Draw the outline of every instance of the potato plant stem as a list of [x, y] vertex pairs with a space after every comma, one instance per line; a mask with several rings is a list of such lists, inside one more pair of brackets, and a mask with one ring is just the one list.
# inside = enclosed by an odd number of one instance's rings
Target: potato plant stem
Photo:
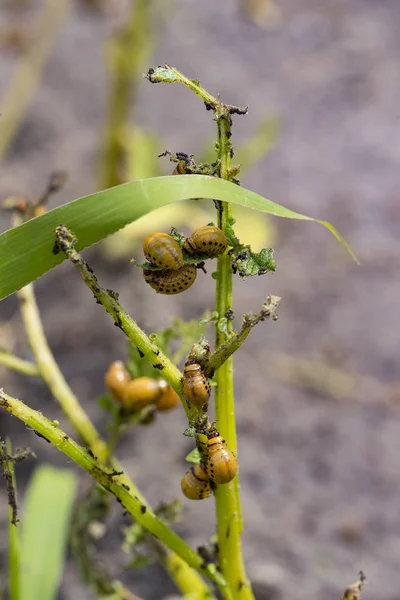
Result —
[[[116, 471], [123, 471], [119, 462], [111, 456], [108, 445], [102, 440], [93, 424], [69, 386], [60, 370], [58, 365], [47, 342], [35, 296], [33, 283], [18, 292], [21, 313], [31, 349], [34, 356], [38, 371], [74, 429], [101, 463], [109, 462]], [[180, 577], [183, 581], [187, 576], [187, 580], [192, 581], [193, 589], [199, 594], [199, 598], [205, 597], [213, 598], [209, 588], [199, 575], [191, 569], [189, 565], [182, 561]], [[150, 510], [150, 506], [144, 497], [125, 472], [116, 479], [121, 483], [128, 486], [133, 494]], [[175, 554], [170, 552], [170, 560], [166, 565], [167, 569], [174, 560]], [[170, 576], [175, 579], [174, 572]]]
[[73, 393], [60, 370], [58, 365], [49, 347], [43, 328], [34, 292], [33, 284], [29, 284], [17, 293], [19, 299], [21, 315], [28, 338], [29, 344], [42, 377], [54, 397], [80, 437], [91, 449], [93, 453], [103, 461], [107, 451], [107, 447], [99, 435], [90, 419], [82, 407], [78, 399]]
[[[216, 503], [219, 567], [229, 586], [234, 600], [255, 600], [245, 573], [242, 555], [241, 540], [242, 524], [238, 476], [231, 483], [218, 486], [215, 492]], [[201, 85], [199, 81], [189, 79], [171, 65], [148, 70], [147, 77], [151, 83], [179, 83], [187, 87], [204, 101], [207, 110], [213, 110], [218, 130], [218, 142], [219, 176], [223, 179], [232, 180], [238, 169], [231, 167], [232, 146], [230, 142], [232, 114], [246, 114], [248, 109], [224, 104], [217, 98], [210, 95]], [[215, 405], [217, 425], [232, 451], [236, 453], [237, 448], [233, 384], [233, 365], [232, 356], [228, 356], [226, 361], [217, 369], [215, 376], [216, 382]], [[218, 258], [216, 297], [216, 310], [220, 318], [225, 316], [227, 311], [232, 305], [232, 267], [230, 255], [226, 252]], [[223, 230], [231, 217], [230, 204], [222, 202], [218, 212], [218, 226]], [[228, 338], [216, 324], [216, 349], [225, 344]], [[228, 329], [232, 323], [228, 320]]]
[[24, 360], [16, 356], [11, 353], [4, 350], [0, 350], [0, 364], [10, 369], [20, 373], [24, 375], [36, 377], [40, 377], [40, 371], [36, 364], [30, 361]]
[[136, 521], [174, 552], [187, 564], [220, 586], [222, 593], [225, 586], [224, 578], [219, 574], [214, 565], [204, 565], [202, 558], [193, 550], [176, 534], [156, 516], [150, 508], [142, 503], [141, 499], [136, 496], [129, 487], [121, 483], [118, 479], [118, 472], [106, 468], [97, 460], [91, 456], [86, 449], [80, 446], [59, 428], [58, 424], [50, 421], [39, 412], [32, 409], [19, 400], [11, 397], [0, 390], [0, 407], [23, 422], [47, 440], [95, 479], [101, 486], [115, 496], [120, 504], [133, 516]]
[[[227, 484], [218, 486], [215, 491], [219, 556], [219, 565], [222, 573], [230, 586], [235, 599], [242, 600], [255, 600], [246, 575], [243, 561], [241, 539], [242, 527], [241, 508], [239, 488], [239, 475], [234, 480]], [[215, 414], [218, 428], [221, 434], [226, 440], [228, 447], [237, 455], [237, 443], [234, 398], [233, 371], [233, 356], [231, 355], [217, 370], [215, 374], [216, 387], [215, 394]], [[217, 269], [216, 300], [216, 310], [220, 318], [225, 316], [228, 310], [232, 309], [232, 267], [230, 254], [226, 252], [218, 258]], [[217, 122], [218, 130], [218, 150], [220, 165], [220, 177], [224, 179], [230, 179], [231, 155], [231, 145], [230, 141], [231, 127], [231, 120], [230, 115], [226, 114], [218, 118]], [[218, 226], [223, 230], [231, 218], [231, 208], [229, 203], [222, 202], [218, 214]], [[228, 335], [220, 330], [217, 321], [216, 328], [216, 351], [228, 341]], [[232, 322], [228, 319], [228, 331], [232, 329]]]
[[22, 57], [14, 73], [11, 81], [2, 99], [0, 106], [0, 111], [2, 115], [0, 143], [0, 161], [3, 159], [9, 145], [14, 138], [15, 134], [27, 111], [37, 90], [45, 63], [49, 56], [60, 27], [72, 5], [71, 0], [48, 0], [42, 13], [34, 37], [27, 51]]
[[125, 153], [123, 139], [124, 129], [127, 124], [129, 115], [132, 119], [131, 109], [136, 105], [136, 97], [143, 63], [148, 55], [152, 43], [149, 25], [150, 16], [151, 0], [131, 0], [131, 6], [129, 14], [123, 27], [116, 33], [112, 37], [108, 43], [109, 81], [108, 113], [106, 126], [103, 155], [101, 163], [101, 189], [107, 188], [120, 184], [123, 179], [123, 165]]

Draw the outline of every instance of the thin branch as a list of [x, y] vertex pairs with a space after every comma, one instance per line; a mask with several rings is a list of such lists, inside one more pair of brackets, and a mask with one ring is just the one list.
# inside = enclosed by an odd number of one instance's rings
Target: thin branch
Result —
[[195, 422], [201, 411], [193, 405], [189, 405], [183, 393], [181, 381], [183, 375], [179, 370], [155, 343], [151, 341], [145, 333], [129, 315], [119, 302], [117, 293], [102, 288], [92, 270], [86, 262], [74, 248], [77, 241], [72, 232], [62, 225], [56, 229], [56, 239], [55, 252], [63, 251], [71, 261], [79, 272], [84, 282], [92, 292], [98, 304], [102, 305], [114, 320], [115, 325], [119, 327], [136, 347], [141, 355], [149, 360], [154, 369], [158, 370], [180, 397], [187, 416], [191, 423]]
[[147, 506], [124, 484], [119, 481], [117, 477], [120, 473], [105, 467], [84, 448], [80, 446], [56, 425], [45, 417], [39, 412], [32, 409], [19, 400], [11, 397], [0, 389], [0, 407], [23, 422], [63, 453], [95, 479], [100, 485], [114, 495], [119, 503], [133, 516], [136, 521], [179, 556], [190, 566], [204, 575], [223, 589], [225, 585], [223, 577], [219, 574], [214, 565], [204, 565], [200, 556], [195, 552], [176, 534], [170, 528], [157, 518], [153, 511]]
[[0, 105], [0, 112], [2, 116], [1, 123], [0, 150], [0, 161], [1, 161], [23, 118], [37, 90], [45, 62], [48, 57], [61, 24], [66, 16], [71, 4], [70, 0], [48, 0], [47, 5], [43, 12], [35, 34], [27, 53], [22, 58], [20, 63], [14, 73], [12, 80]]
[[358, 580], [353, 584], [346, 589], [341, 599], [342, 600], [360, 600], [362, 590], [363, 586], [367, 580], [365, 574], [361, 570], [358, 576]]
[[37, 365], [33, 362], [22, 359], [5, 350], [0, 350], [0, 364], [10, 369], [20, 373], [24, 375], [36, 377], [40, 377], [40, 371]]
[[259, 323], [268, 319], [277, 320], [277, 316], [276, 312], [280, 302], [280, 298], [276, 296], [269, 296], [264, 304], [262, 309], [259, 313], [252, 315], [244, 315], [241, 328], [228, 338], [227, 342], [219, 346], [213, 354], [209, 358], [204, 367], [204, 371], [207, 377], [213, 377], [214, 373], [227, 361], [229, 357], [241, 347], [252, 329]]

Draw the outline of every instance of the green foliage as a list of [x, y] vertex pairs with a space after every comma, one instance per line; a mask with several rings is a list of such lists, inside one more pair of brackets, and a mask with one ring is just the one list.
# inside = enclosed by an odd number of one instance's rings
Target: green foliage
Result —
[[[177, 364], [185, 358], [194, 342], [204, 335], [205, 329], [210, 321], [207, 314], [201, 320], [195, 319], [188, 321], [184, 321], [178, 318], [174, 318], [170, 326], [156, 333], [150, 334], [149, 337], [163, 352], [170, 356], [172, 361]], [[156, 372], [150, 363], [141, 357], [136, 347], [129, 343], [129, 356], [126, 366], [132, 378], [143, 376], [155, 378], [160, 377], [160, 373]], [[107, 402], [102, 398], [102, 406], [107, 410]]]
[[54, 468], [48, 465], [37, 468], [31, 479], [26, 496], [23, 517], [20, 553], [22, 566], [20, 574], [20, 600], [31, 600], [35, 598], [42, 600], [54, 600], [57, 594], [63, 569], [64, 558], [68, 536], [68, 528], [76, 489], [77, 479], [75, 473], [69, 470]]
[[200, 454], [198, 449], [197, 447], [192, 450], [186, 455], [185, 460], [190, 463], [199, 464], [201, 460]]
[[[198, 175], [161, 177], [131, 182], [81, 198], [46, 213], [0, 235], [0, 300], [42, 275], [65, 259], [64, 253], [52, 254], [56, 227], [64, 222], [78, 238], [77, 250], [91, 245], [158, 207], [180, 200], [200, 197], [220, 200], [244, 206], [277, 216], [288, 218], [313, 221], [313, 219], [285, 208], [257, 194], [222, 179]], [[341, 236], [328, 222], [316, 220], [330, 230], [351, 255], [355, 258], [349, 247]]]

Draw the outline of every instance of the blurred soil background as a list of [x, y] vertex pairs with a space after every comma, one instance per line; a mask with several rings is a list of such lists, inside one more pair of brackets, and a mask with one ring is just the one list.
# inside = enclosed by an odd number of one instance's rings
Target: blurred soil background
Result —
[[[236, 324], [244, 311], [257, 311], [268, 294], [282, 296], [279, 321], [259, 324], [235, 358], [235, 371], [245, 555], [258, 599], [336, 600], [361, 567], [369, 579], [363, 599], [398, 600], [400, 585], [400, 451], [399, 300], [400, 204], [399, 200], [400, 122], [400, 3], [395, 0], [284, 0], [275, 6], [261, 2], [153, 0], [149, 25], [153, 46], [139, 72], [167, 61], [230, 103], [250, 106], [249, 115], [234, 118], [233, 142], [239, 146], [256, 133], [262, 119], [278, 116], [280, 127], [277, 144], [241, 176], [243, 185], [295, 210], [332, 222], [349, 242], [362, 264], [358, 266], [320, 225], [262, 217], [266, 245], [273, 244], [278, 267], [276, 274], [234, 283]], [[100, 189], [99, 156], [103, 144], [109, 83], [105, 66], [107, 39], [125, 20], [127, 4], [117, 0], [99, 3], [74, 2], [57, 31], [37, 91], [1, 162], [0, 197], [18, 193], [35, 198], [43, 192], [50, 172], [63, 169], [70, 175], [63, 190], [51, 202], [51, 207]], [[102, 432], [107, 421], [95, 400], [104, 391], [103, 376], [110, 361], [127, 356], [125, 340], [67, 263], [37, 281], [36, 290], [50, 344], [66, 378]], [[166, 149], [197, 154], [212, 143], [215, 125], [199, 100], [181, 86], [155, 86], [137, 78], [130, 113], [136, 156], [140, 157], [154, 135], [154, 168], [168, 175], [174, 166], [155, 156]], [[133, 234], [124, 251], [116, 253], [107, 241], [84, 252], [103, 285], [120, 292], [122, 303], [148, 332], [169, 325], [173, 316], [195, 319], [213, 307], [214, 287], [210, 273], [184, 294], [174, 297], [157, 296], [129, 264], [129, 257], [142, 258]], [[151, 428], [138, 428], [125, 436], [116, 454], [153, 505], [180, 496], [180, 479], [193, 441], [181, 435], [186, 423], [181, 409], [161, 416]], [[0, 99], [5, 96], [13, 74], [23, 56], [24, 44], [46, 3], [39, 0], [0, 1]], [[128, 523], [117, 505], [109, 519], [108, 533], [100, 545], [100, 560], [144, 599], [157, 600], [177, 592], [158, 564], [139, 571], [122, 571], [126, 558], [120, 549], [122, 527]], [[14, 446], [30, 446], [38, 456], [16, 467], [21, 496], [34, 466], [43, 461], [71, 468], [64, 456], [8, 416], [0, 415], [0, 435], [10, 434]], [[42, 383], [11, 373], [0, 367], [1, 386], [71, 431]], [[215, 531], [212, 500], [199, 503], [184, 502], [184, 521], [175, 527], [195, 547]], [[29, 358], [14, 296], [0, 304], [1, 345]], [[62, 600], [93, 599], [69, 559], [60, 596]], [[6, 495], [0, 490], [0, 572], [4, 573], [6, 556]], [[242, 239], [251, 243], [253, 220]], [[10, 226], [8, 215], [2, 213], [2, 231]], [[81, 492], [90, 481], [81, 474]], [[183, 230], [191, 231], [190, 212]], [[172, 217], [162, 228], [177, 224]]]

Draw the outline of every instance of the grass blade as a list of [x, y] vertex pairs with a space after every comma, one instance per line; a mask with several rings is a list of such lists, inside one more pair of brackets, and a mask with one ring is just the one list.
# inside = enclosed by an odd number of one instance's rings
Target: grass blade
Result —
[[97, 242], [153, 210], [170, 203], [191, 198], [205, 198], [222, 200], [280, 217], [318, 222], [326, 227], [353, 257], [357, 261], [349, 246], [331, 224], [300, 214], [275, 203], [253, 192], [222, 179], [199, 175], [158, 177], [130, 182], [78, 199], [23, 224], [0, 235], [0, 299], [4, 298], [39, 277], [64, 260], [65, 256], [61, 253], [56, 256], [52, 254], [56, 226], [64, 224], [75, 233], [79, 241], [76, 249], [80, 250]]
[[63, 570], [64, 556], [68, 538], [68, 526], [75, 494], [77, 479], [74, 472], [51, 467], [46, 465], [38, 468], [33, 475], [26, 495], [23, 516], [23, 523], [21, 539], [21, 554], [23, 561], [20, 582], [21, 589], [20, 600], [54, 600], [57, 594]]

